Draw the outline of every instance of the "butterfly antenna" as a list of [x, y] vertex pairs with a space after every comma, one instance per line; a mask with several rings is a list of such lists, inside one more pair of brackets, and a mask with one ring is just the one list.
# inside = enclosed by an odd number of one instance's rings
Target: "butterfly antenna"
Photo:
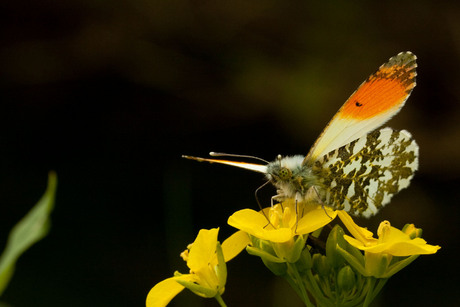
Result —
[[209, 155], [215, 157], [229, 157], [246, 158], [253, 159], [261, 161], [268, 164], [269, 162], [261, 158], [249, 155], [232, 154], [224, 153], [210, 152]]
[[279, 154], [276, 159], [278, 160], [279, 164], [280, 168], [281, 166], [281, 164], [282, 156]]

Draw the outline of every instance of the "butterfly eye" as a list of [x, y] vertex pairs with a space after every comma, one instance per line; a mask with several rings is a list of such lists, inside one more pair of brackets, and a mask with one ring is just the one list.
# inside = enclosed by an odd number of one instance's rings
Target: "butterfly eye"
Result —
[[278, 174], [281, 180], [285, 180], [290, 179], [292, 175], [292, 171], [289, 169], [285, 167], [283, 167], [279, 170], [279, 174]]

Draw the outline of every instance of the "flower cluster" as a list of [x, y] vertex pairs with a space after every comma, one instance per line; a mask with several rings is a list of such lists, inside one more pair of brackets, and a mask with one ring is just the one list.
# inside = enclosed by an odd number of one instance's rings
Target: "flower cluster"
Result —
[[[201, 230], [196, 240], [182, 256], [190, 269], [190, 274], [177, 274], [173, 277], [165, 280], [156, 285], [150, 292], [147, 299], [147, 307], [165, 306], [177, 293], [186, 288], [203, 297], [215, 297], [221, 306], [226, 306], [221, 297], [224, 290], [227, 272], [225, 262], [231, 259], [244, 249], [250, 254], [260, 257], [265, 266], [277, 276], [283, 277], [297, 293], [306, 306], [368, 306], [376, 296], [389, 278], [409, 264], [420, 255], [436, 253], [440, 247], [427, 244], [420, 236], [422, 232], [412, 224], [406, 225], [402, 230], [392, 227], [388, 221], [384, 221], [380, 224], [376, 239], [370, 231], [357, 225], [345, 211], [334, 211], [321, 205], [297, 203], [292, 199], [259, 212], [248, 209], [239, 210], [229, 217], [228, 224], [240, 230], [220, 245], [217, 239], [217, 229]], [[324, 227], [334, 221], [337, 216], [351, 235], [346, 235], [343, 228], [338, 225]]]

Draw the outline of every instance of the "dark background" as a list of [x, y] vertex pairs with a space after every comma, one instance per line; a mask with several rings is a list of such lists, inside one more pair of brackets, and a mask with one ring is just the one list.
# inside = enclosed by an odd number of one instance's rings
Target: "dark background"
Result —
[[[205, 156], [210, 150], [254, 155], [271, 160], [278, 154], [304, 154], [339, 107], [368, 75], [398, 52], [409, 50], [418, 55], [418, 84], [403, 111], [387, 125], [411, 131], [420, 146], [420, 167], [409, 189], [403, 191], [376, 217], [358, 222], [375, 232], [380, 221], [387, 219], [399, 229], [408, 221], [423, 229], [426, 241], [443, 246], [436, 255], [423, 256], [391, 278], [375, 306], [458, 306], [459, 243], [458, 236], [460, 149], [459, 65], [460, 57], [460, 5], [436, 1], [340, 2], [335, 0], [322, 5], [312, 1], [188, 1], [184, 0], [82, 1], [42, 1], [3, 1], [0, 5], [0, 249], [4, 246], [8, 231], [36, 202], [45, 190], [48, 170], [55, 170], [59, 178], [56, 207], [53, 213], [51, 234], [20, 257], [15, 275], [1, 300], [13, 306], [143, 306], [146, 295], [154, 284], [172, 275], [175, 269], [187, 274], [187, 269], [178, 255], [202, 228], [221, 227], [221, 241], [234, 231], [226, 222], [229, 215], [241, 208], [258, 208], [252, 193], [263, 182], [261, 174], [180, 159], [182, 154]], [[299, 301], [283, 280], [273, 278], [257, 258], [244, 254], [228, 264], [229, 278], [224, 298], [229, 306], [272, 306], [299, 305]], [[177, 306], [218, 306], [214, 300], [204, 300], [184, 292], [172, 302]], [[275, 192], [267, 188], [265, 198]]]

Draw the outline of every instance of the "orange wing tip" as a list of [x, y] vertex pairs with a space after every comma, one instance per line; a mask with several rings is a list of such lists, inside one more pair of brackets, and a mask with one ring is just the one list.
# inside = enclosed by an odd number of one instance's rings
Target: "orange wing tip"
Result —
[[362, 120], [370, 119], [380, 115], [388, 114], [388, 119], [397, 112], [404, 104], [416, 84], [416, 56], [410, 52], [402, 52], [391, 58], [384, 64], [373, 74], [354, 92], [341, 109], [338, 114], [339, 118]]
[[395, 56], [391, 57], [387, 63], [382, 65], [383, 66], [395, 66], [393, 65], [402, 66], [412, 66], [417, 67], [416, 60], [417, 59], [416, 55], [409, 51], [405, 51], [407, 52], [401, 52]]
[[380, 66], [379, 70], [373, 75], [368, 79], [386, 79], [395, 80], [401, 83], [401, 86], [405, 88], [406, 92], [410, 93], [411, 90], [415, 87], [416, 83], [416, 70], [417, 66], [416, 59], [417, 59], [416, 55], [409, 51], [405, 51], [407, 52], [402, 52], [395, 56], [390, 58], [388, 62]]

